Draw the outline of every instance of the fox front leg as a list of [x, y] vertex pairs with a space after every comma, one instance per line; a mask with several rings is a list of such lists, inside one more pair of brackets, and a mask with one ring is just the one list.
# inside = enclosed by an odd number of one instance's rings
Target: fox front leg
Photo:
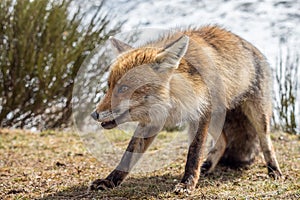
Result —
[[116, 187], [121, 184], [126, 177], [153, 141], [160, 130], [158, 127], [150, 126], [139, 124], [124, 154], [118, 166], [104, 179], [98, 179], [92, 182], [90, 186], [90, 190], [105, 190]]
[[186, 165], [184, 175], [181, 181], [182, 182], [175, 186], [174, 192], [177, 194], [187, 193], [188, 194], [192, 192], [194, 190], [199, 178], [200, 172], [200, 167], [203, 161], [203, 154], [205, 146], [205, 142], [207, 137], [209, 124], [209, 117], [205, 117], [205, 119], [201, 120], [199, 124], [198, 123], [192, 123], [190, 124], [189, 133], [190, 136], [193, 136], [192, 141], [192, 142], [189, 147]]

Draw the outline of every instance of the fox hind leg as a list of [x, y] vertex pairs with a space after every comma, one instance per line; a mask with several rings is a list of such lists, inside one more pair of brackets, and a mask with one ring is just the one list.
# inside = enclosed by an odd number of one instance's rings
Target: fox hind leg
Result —
[[248, 118], [242, 111], [241, 107], [239, 106], [234, 109], [227, 112], [226, 119], [223, 130], [225, 134], [227, 141], [227, 146], [223, 156], [220, 161], [221, 164], [232, 168], [244, 168], [250, 166], [254, 161], [259, 151], [259, 141], [257, 132]]
[[275, 179], [279, 178], [282, 174], [278, 163], [276, 157], [271, 140], [270, 133], [270, 125], [269, 123], [271, 115], [266, 111], [265, 107], [263, 103], [252, 101], [247, 101], [242, 107], [243, 111], [245, 114], [249, 119], [257, 132], [260, 143], [261, 148], [263, 152], [264, 158], [266, 162], [268, 170], [268, 174]]
[[202, 165], [201, 169], [201, 173], [207, 174], [212, 172], [218, 163], [224, 152], [226, 148], [226, 143], [227, 145], [226, 138], [224, 133], [223, 131], [219, 137], [214, 136], [214, 141], [216, 141], [214, 146], [209, 152], [207, 158], [203, 164]]

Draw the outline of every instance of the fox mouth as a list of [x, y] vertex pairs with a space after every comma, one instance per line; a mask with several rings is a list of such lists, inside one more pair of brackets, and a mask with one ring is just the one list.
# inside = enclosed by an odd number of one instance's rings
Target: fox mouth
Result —
[[104, 129], [112, 129], [116, 127], [117, 125], [117, 124], [115, 120], [113, 120], [106, 122], [102, 122], [101, 125]]
[[109, 121], [101, 122], [101, 126], [105, 129], [112, 129], [116, 127], [120, 124], [123, 123], [124, 120], [123, 120], [128, 113], [129, 115], [129, 110], [127, 110], [121, 114], [113, 119]]

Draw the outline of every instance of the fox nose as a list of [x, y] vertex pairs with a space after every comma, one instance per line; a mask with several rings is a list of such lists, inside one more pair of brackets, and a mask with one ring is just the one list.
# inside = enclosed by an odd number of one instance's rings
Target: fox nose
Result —
[[92, 114], [91, 112], [91, 116], [94, 120], [98, 120], [99, 116], [99, 115], [95, 110]]

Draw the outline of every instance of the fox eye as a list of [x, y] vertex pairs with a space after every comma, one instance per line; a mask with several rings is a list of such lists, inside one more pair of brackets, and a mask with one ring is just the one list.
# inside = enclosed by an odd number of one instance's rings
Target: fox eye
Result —
[[127, 85], [121, 85], [118, 89], [118, 93], [122, 93], [126, 92], [129, 88]]

